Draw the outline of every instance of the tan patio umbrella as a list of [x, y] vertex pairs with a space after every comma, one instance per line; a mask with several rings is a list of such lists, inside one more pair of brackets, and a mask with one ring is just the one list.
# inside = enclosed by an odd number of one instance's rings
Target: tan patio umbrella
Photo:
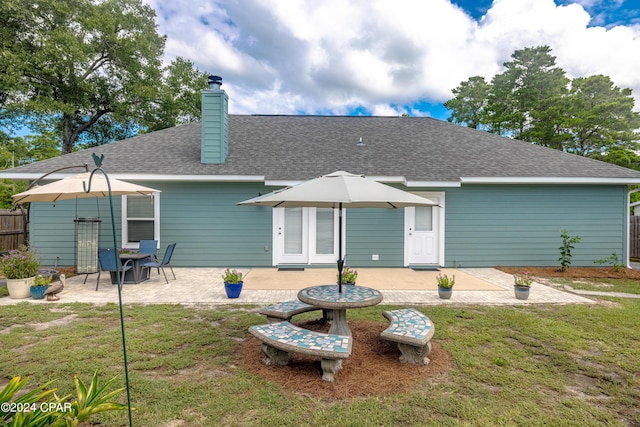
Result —
[[[109, 197], [109, 189], [105, 177], [100, 174], [94, 174], [91, 186], [90, 192], [86, 193], [83, 186], [88, 184], [91, 173], [89, 172], [73, 175], [51, 183], [43, 185], [37, 185], [21, 193], [13, 195], [14, 203], [41, 202], [53, 202], [70, 199], [93, 197]], [[150, 195], [159, 190], [115, 179], [109, 179], [112, 195]]]
[[431, 200], [375, 181], [361, 176], [342, 171], [338, 171], [333, 173], [263, 195], [238, 203], [240, 205], [250, 205], [280, 207], [295, 207], [346, 208], [399, 208], [415, 206], [434, 206], [438, 204]]
[[[70, 199], [94, 197], [109, 197], [114, 250], [118, 247], [117, 242], [112, 195], [149, 195], [160, 191], [155, 189], [138, 185], [115, 179], [108, 178], [101, 166], [104, 156], [99, 157], [92, 154], [97, 167], [94, 171], [76, 174], [42, 186], [36, 185], [26, 191], [13, 195], [15, 205], [30, 202], [53, 202]], [[123, 350], [129, 421], [129, 426], [133, 425], [132, 421], [128, 367], [126, 348], [124, 318], [122, 306], [120, 271], [117, 269], [117, 282]]]
[[[342, 208], [400, 208], [416, 206], [438, 206], [436, 202], [416, 195], [366, 178], [362, 176], [342, 171], [338, 171], [333, 173], [238, 203], [240, 205], [247, 205], [281, 207], [310, 207], [339, 209], [338, 236], [342, 236]], [[338, 259], [339, 283], [339, 291], [342, 292], [341, 274], [344, 263], [342, 241], [339, 237], [339, 254]]]

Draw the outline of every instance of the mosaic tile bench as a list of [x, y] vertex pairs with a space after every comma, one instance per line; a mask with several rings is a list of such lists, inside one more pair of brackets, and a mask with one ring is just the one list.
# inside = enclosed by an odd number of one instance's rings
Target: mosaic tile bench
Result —
[[[272, 323], [282, 322], [283, 320], [290, 321], [294, 315], [316, 310], [320, 310], [322, 308], [309, 304], [305, 303], [299, 300], [291, 300], [267, 306], [260, 309], [259, 313], [266, 316], [268, 321]], [[323, 318], [330, 321], [331, 317], [327, 310], [323, 310]]]
[[429, 360], [427, 356], [431, 349], [431, 345], [430, 340], [434, 333], [434, 326], [430, 319], [425, 315], [417, 310], [411, 308], [386, 311], [382, 313], [391, 323], [389, 327], [381, 333], [381, 338], [396, 342], [401, 353], [400, 360], [402, 363], [423, 364], [428, 364]]
[[286, 365], [290, 359], [289, 352], [297, 353], [321, 358], [321, 367], [323, 372], [322, 379], [327, 382], [333, 382], [335, 373], [342, 368], [342, 359], [346, 359], [351, 355], [352, 347], [352, 337], [321, 333], [304, 329], [285, 321], [284, 322], [253, 326], [248, 329], [250, 333], [263, 342], [262, 351], [266, 357], [263, 361], [266, 365], [274, 365], [279, 366]]

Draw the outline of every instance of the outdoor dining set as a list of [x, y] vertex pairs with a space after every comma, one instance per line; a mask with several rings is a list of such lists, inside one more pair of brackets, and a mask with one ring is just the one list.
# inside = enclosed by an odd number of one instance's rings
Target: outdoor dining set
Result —
[[[336, 372], [341, 369], [343, 360], [350, 357], [353, 344], [353, 337], [347, 321], [347, 309], [373, 306], [379, 304], [383, 299], [383, 295], [375, 289], [353, 285], [321, 285], [304, 288], [298, 292], [298, 300], [287, 301], [264, 307], [259, 312], [267, 317], [269, 323], [250, 327], [249, 332], [255, 337], [263, 342], [261, 349], [265, 357], [262, 361], [268, 365], [282, 366], [290, 362], [290, 352], [321, 358], [322, 379], [327, 382], [334, 382]], [[396, 342], [401, 353], [400, 359], [401, 363], [428, 364], [429, 360], [427, 356], [431, 349], [430, 341], [434, 332], [434, 326], [430, 319], [422, 313], [412, 308], [386, 311], [382, 313], [390, 322], [389, 327], [380, 333], [382, 339]], [[294, 315], [315, 310], [322, 310], [324, 319], [331, 323], [327, 334], [304, 329], [289, 322]]]
[[[127, 284], [136, 284], [150, 279], [150, 270], [154, 268], [162, 272], [168, 284], [168, 278], [165, 271], [165, 267], [169, 267], [174, 279], [177, 279], [170, 263], [176, 244], [172, 243], [168, 245], [161, 261], [157, 257], [157, 240], [141, 240], [137, 253], [129, 250], [118, 253], [112, 248], [102, 248], [98, 249], [98, 258], [99, 264], [98, 275], [96, 283], [96, 290], [97, 292], [100, 280], [101, 271], [109, 272], [111, 276], [111, 280], [113, 284], [118, 284], [118, 270], [120, 273], [120, 285]], [[84, 282], [86, 283], [88, 274]]]

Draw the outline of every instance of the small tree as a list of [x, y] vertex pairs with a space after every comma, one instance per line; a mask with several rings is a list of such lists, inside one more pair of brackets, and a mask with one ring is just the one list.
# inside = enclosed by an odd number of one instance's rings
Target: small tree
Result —
[[564, 272], [568, 269], [571, 263], [571, 259], [572, 255], [571, 251], [574, 247], [573, 245], [581, 241], [581, 237], [579, 236], [570, 237], [568, 232], [565, 228], [561, 233], [561, 237], [563, 242], [559, 249], [560, 251], [560, 255], [559, 259], [561, 267], [560, 270]]

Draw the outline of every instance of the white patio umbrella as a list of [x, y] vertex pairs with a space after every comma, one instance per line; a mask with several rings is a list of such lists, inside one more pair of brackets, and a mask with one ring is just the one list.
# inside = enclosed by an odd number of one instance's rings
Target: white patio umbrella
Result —
[[[21, 193], [13, 195], [14, 203], [41, 202], [53, 202], [70, 199], [93, 197], [109, 197], [109, 189], [105, 177], [100, 174], [94, 174], [91, 185], [90, 192], [85, 192], [84, 185], [88, 185], [91, 172], [86, 172], [66, 177], [60, 180], [44, 185], [37, 185]], [[134, 194], [149, 195], [160, 191], [155, 189], [115, 179], [109, 179], [111, 190], [111, 195], [130, 195]]]
[[342, 171], [338, 171], [333, 173], [244, 201], [237, 204], [246, 205], [281, 207], [304, 207], [333, 208], [339, 210], [338, 235], [339, 248], [338, 263], [339, 279], [338, 283], [340, 292], [342, 292], [341, 273], [344, 264], [342, 242], [340, 238], [342, 234], [342, 208], [400, 208], [416, 206], [437, 206], [436, 202], [416, 195], [366, 178], [362, 176]]

